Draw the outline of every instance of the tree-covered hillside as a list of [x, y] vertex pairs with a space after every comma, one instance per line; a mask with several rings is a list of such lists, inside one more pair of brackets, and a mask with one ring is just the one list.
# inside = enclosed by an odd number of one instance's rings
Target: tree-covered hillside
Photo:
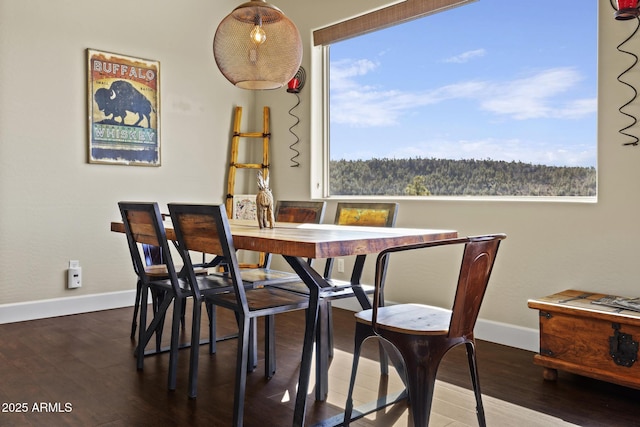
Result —
[[330, 191], [332, 195], [410, 195], [461, 196], [596, 196], [596, 171], [594, 167], [557, 167], [514, 162], [486, 160], [456, 160], [413, 158], [411, 159], [379, 159], [348, 161], [342, 160], [330, 161]]

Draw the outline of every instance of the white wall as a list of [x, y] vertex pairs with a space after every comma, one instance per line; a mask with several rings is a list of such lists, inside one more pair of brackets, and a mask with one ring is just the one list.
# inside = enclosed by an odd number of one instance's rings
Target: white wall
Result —
[[[288, 112], [297, 99], [283, 90], [255, 93], [233, 88], [217, 71], [210, 48], [216, 25], [237, 3], [232, 1], [175, 3], [166, 1], [110, 2], [107, 7], [93, 2], [23, 1], [0, 0], [0, 322], [38, 316], [33, 301], [48, 300], [39, 306], [55, 304], [58, 298], [76, 302], [76, 312], [95, 307], [86, 301], [94, 295], [122, 292], [131, 303], [134, 278], [123, 237], [109, 233], [109, 222], [118, 218], [116, 201], [126, 199], [221, 202], [224, 193], [233, 106], [244, 105], [247, 122], [259, 127], [263, 105], [272, 107], [272, 186], [276, 199], [304, 199], [310, 196], [310, 90], [301, 92], [302, 104], [295, 110], [302, 120], [296, 129], [300, 138], [300, 167], [290, 167], [292, 137], [287, 129], [293, 122]], [[600, 1], [599, 46], [599, 196], [597, 204], [545, 202], [402, 200], [397, 225], [457, 229], [462, 234], [507, 232], [478, 326], [498, 325], [489, 336], [500, 343], [500, 333], [528, 333], [529, 345], [538, 325], [537, 313], [527, 308], [527, 299], [571, 288], [639, 297], [637, 241], [640, 237], [639, 221], [640, 147], [622, 147], [626, 139], [616, 132], [629, 122], [617, 110], [632, 94], [615, 79], [631, 62], [615, 48], [635, 27], [635, 22], [614, 21], [609, 3]], [[88, 47], [161, 61], [163, 167], [157, 168], [92, 165], [86, 164], [86, 81], [84, 49]], [[310, 30], [383, 3], [375, 0], [338, 1], [274, 0], [299, 26], [306, 46], [303, 65], [308, 72], [308, 84], [319, 77], [310, 73]], [[416, 285], [423, 276], [438, 278], [445, 274], [437, 268], [417, 269], [417, 261], [393, 265], [389, 278], [403, 283], [403, 288], [388, 295], [396, 301], [418, 299], [443, 304], [451, 286]], [[80, 259], [83, 269], [83, 288], [71, 291], [65, 289], [65, 270], [69, 259]], [[329, 200], [326, 222], [333, 220], [335, 200]], [[626, 47], [640, 53], [640, 35]], [[640, 85], [638, 70], [627, 74], [636, 85]], [[518, 338], [501, 339], [513, 344]], [[630, 110], [640, 114], [635, 103]]]

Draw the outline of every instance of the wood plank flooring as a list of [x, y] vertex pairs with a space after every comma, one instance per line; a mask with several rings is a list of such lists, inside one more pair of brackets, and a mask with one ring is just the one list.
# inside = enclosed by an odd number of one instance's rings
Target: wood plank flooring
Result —
[[[133, 352], [136, 343], [129, 338], [132, 309], [127, 308], [70, 316], [0, 325], [0, 426], [229, 426], [232, 418], [236, 340], [218, 343], [218, 353], [209, 357], [206, 346], [201, 346], [198, 399], [187, 399], [188, 349], [180, 352], [177, 391], [167, 391], [167, 354], [145, 358], [144, 371], [137, 372]], [[640, 426], [640, 391], [561, 372], [557, 383], [544, 382], [540, 369], [532, 363], [533, 353], [491, 343], [478, 341], [478, 352], [481, 383], [489, 426], [515, 425], [519, 427], [553, 425], [608, 426]], [[303, 332], [303, 313], [290, 313], [276, 316], [278, 371], [270, 381], [263, 377], [262, 328], [260, 332], [259, 368], [248, 376], [245, 422], [246, 427], [275, 427], [291, 425]], [[468, 389], [470, 385], [464, 348], [457, 348], [450, 352], [441, 365], [431, 420], [431, 426], [475, 426], [474, 401]], [[311, 391], [307, 412], [307, 425], [312, 425], [342, 412], [351, 368], [353, 313], [334, 308], [336, 349], [330, 371], [330, 392], [327, 402], [315, 402]], [[402, 388], [394, 376], [381, 380], [378, 374], [375, 346], [370, 342], [365, 349], [366, 358], [360, 370], [355, 398], [361, 403], [376, 395], [380, 389], [397, 390]], [[400, 404], [354, 424], [358, 426], [408, 426], [406, 405]], [[219, 309], [222, 334], [234, 331], [233, 317]], [[163, 338], [169, 339], [167, 327]]]

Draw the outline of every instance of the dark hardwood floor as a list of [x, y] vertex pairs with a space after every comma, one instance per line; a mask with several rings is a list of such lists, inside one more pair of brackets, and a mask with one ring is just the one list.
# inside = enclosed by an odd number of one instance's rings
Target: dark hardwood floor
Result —
[[[180, 354], [177, 391], [167, 391], [167, 355], [146, 357], [144, 371], [137, 372], [133, 355], [135, 344], [129, 337], [132, 308], [128, 308], [10, 324], [0, 325], [0, 426], [156, 426], [160, 425], [229, 426], [232, 418], [233, 387], [236, 340], [218, 343], [218, 353], [210, 358], [206, 346], [201, 346], [198, 398], [192, 401], [186, 397], [188, 350], [182, 350]], [[478, 346], [479, 366], [483, 394], [584, 426], [640, 426], [640, 391], [561, 372], [557, 383], [543, 381], [540, 368], [532, 364], [533, 353], [495, 344], [479, 341]], [[271, 380], [264, 380], [262, 352], [257, 370], [248, 376], [245, 426], [290, 426], [295, 392], [304, 322], [301, 312], [277, 316], [278, 371]], [[439, 380], [466, 388], [470, 387], [464, 348], [451, 351], [439, 370]], [[336, 349], [340, 352], [352, 352], [353, 313], [334, 308]], [[341, 405], [328, 402], [314, 402], [310, 393], [306, 424], [311, 425], [341, 412]], [[232, 317], [225, 314], [221, 316], [222, 333], [234, 331]], [[338, 374], [348, 380], [349, 368]], [[372, 346], [366, 356], [375, 358]], [[168, 340], [168, 328], [164, 338]]]

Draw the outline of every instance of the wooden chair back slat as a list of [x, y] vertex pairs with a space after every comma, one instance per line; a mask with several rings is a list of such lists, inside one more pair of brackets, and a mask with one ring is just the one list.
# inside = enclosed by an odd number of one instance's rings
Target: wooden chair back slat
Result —
[[129, 223], [132, 235], [137, 243], [148, 244], [156, 246], [159, 246], [159, 244], [154, 227], [154, 219], [150, 212], [144, 211], [126, 210], [127, 220]]
[[318, 202], [314, 201], [277, 201], [276, 205], [275, 214], [276, 222], [301, 223], [313, 223], [318, 224], [322, 221], [324, 214], [326, 203], [323, 201]]
[[223, 252], [216, 223], [212, 217], [204, 214], [186, 213], [180, 213], [175, 218], [172, 216], [174, 226], [179, 226], [182, 234], [182, 241], [186, 249], [191, 251], [221, 255]]
[[449, 336], [468, 336], [472, 334], [486, 290], [501, 239], [489, 237], [485, 238], [471, 238], [470, 242], [466, 244], [465, 248], [456, 292], [452, 309], [452, 316], [449, 329]]
[[340, 225], [371, 226], [380, 227], [393, 227], [395, 224], [398, 203], [354, 203], [342, 202], [337, 205], [335, 221], [334, 223]]

